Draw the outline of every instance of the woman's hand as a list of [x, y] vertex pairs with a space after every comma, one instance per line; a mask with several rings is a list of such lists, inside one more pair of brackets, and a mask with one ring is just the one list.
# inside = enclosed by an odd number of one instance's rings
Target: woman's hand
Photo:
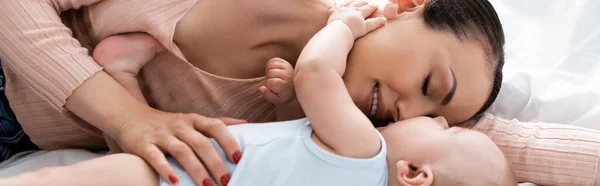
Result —
[[357, 1], [351, 0], [346, 3], [339, 6], [330, 10], [330, 16], [328, 20], [328, 24], [338, 21], [345, 23], [350, 29], [353, 34], [355, 40], [374, 30], [380, 27], [385, 24], [385, 18], [374, 18], [366, 19], [378, 9], [378, 6], [374, 4], [370, 4], [365, 1]]
[[[105, 72], [99, 72], [80, 85], [67, 100], [66, 107], [81, 118], [92, 124], [114, 139], [124, 151], [142, 157], [156, 170], [163, 179], [172, 184], [178, 181], [178, 178], [170, 165], [167, 161], [163, 152], [171, 154], [184, 168], [199, 186], [210, 181], [208, 171], [221, 184], [228, 181], [229, 177], [224, 163], [208, 138], [214, 138], [231, 162], [237, 162], [241, 157], [238, 144], [226, 128], [224, 124], [243, 123], [244, 121], [227, 118], [218, 119], [205, 117], [195, 114], [178, 114], [159, 111], [138, 100]], [[206, 171], [204, 164], [210, 170]]]
[[226, 124], [244, 123], [245, 121], [228, 118], [220, 118], [220, 119], [204, 117], [197, 114], [183, 114], [167, 113], [152, 109], [146, 109], [133, 116], [130, 120], [125, 121], [118, 132], [117, 141], [125, 152], [131, 153], [139, 156], [146, 160], [158, 173], [163, 178], [173, 184], [178, 183], [178, 178], [170, 165], [167, 161], [163, 152], [167, 152], [175, 158], [193, 178], [197, 185], [209, 185], [210, 179], [209, 171], [215, 181], [221, 185], [226, 185], [230, 177], [223, 161], [212, 144], [209, 138], [214, 138], [231, 162], [238, 163], [241, 157], [240, 149], [235, 139], [227, 129]]

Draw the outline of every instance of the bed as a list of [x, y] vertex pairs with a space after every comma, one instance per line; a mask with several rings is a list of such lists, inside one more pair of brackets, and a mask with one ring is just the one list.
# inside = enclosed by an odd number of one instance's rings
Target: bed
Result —
[[[506, 47], [506, 61], [503, 86], [496, 103], [492, 105], [488, 112], [504, 118], [516, 118], [522, 121], [540, 121], [576, 125], [600, 130], [600, 25], [597, 20], [600, 16], [600, 0], [578, 0], [574, 1], [560, 0], [490, 0], [496, 8], [503, 23], [507, 40]], [[46, 166], [66, 165], [101, 156], [101, 153], [94, 153], [83, 150], [61, 150], [57, 151], [41, 151], [24, 153], [0, 164], [0, 177], [10, 176], [26, 171], [31, 171]], [[521, 185], [532, 185], [525, 183]]]
[[600, 25], [597, 20], [600, 15], [600, 1], [594, 0], [578, 0], [574, 1], [562, 0], [491, 0], [498, 12], [504, 27], [507, 40], [506, 47], [506, 64], [504, 70], [505, 76], [501, 92], [496, 102], [488, 111], [493, 114], [505, 118], [516, 118], [522, 121], [539, 121], [568, 124], [600, 129]]

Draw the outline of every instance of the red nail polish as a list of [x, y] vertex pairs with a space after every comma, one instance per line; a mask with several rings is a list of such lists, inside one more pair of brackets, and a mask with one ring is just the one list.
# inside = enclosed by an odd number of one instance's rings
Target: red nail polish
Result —
[[222, 176], [220, 180], [221, 180], [221, 182], [222, 186], [227, 186], [227, 185], [230, 180], [230, 175], [228, 174], [226, 174]]
[[237, 163], [235, 164], [239, 163], [240, 160], [242, 156], [241, 152], [238, 151], [234, 153], [233, 156], [234, 163]]
[[213, 184], [210, 179], [206, 178], [208, 179], [204, 179], [202, 183], [203, 186], [213, 186]]
[[177, 176], [175, 175], [169, 175], [169, 179], [172, 184], [177, 184], [179, 180]]

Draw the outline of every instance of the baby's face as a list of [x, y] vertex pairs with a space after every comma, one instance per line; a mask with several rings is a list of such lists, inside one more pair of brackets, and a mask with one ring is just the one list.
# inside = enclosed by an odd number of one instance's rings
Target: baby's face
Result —
[[[419, 168], [425, 166], [435, 167], [438, 171], [449, 172], [462, 178], [470, 179], [475, 178], [481, 178], [484, 180], [494, 180], [493, 176], [502, 175], [501, 171], [507, 171], [507, 163], [502, 153], [492, 140], [482, 133], [472, 130], [455, 127], [448, 128], [446, 120], [442, 117], [433, 118], [425, 117], [418, 117], [393, 123], [379, 129], [386, 141], [388, 148], [388, 162], [393, 166], [396, 162], [403, 161], [408, 162], [411, 167]], [[484, 177], [486, 175], [491, 177]]]
[[465, 153], [473, 151], [490, 152], [496, 152], [497, 146], [486, 136], [479, 132], [457, 127], [453, 127], [449, 128], [446, 120], [442, 117], [431, 118], [427, 117], [418, 117], [409, 119], [390, 124], [386, 127], [379, 128], [387, 143], [393, 155], [403, 159], [413, 159], [436, 158], [457, 153]]

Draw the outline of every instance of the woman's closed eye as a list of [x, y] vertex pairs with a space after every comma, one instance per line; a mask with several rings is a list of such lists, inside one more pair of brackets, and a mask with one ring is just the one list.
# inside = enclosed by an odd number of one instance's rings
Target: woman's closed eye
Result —
[[423, 96], [427, 96], [428, 94], [429, 86], [431, 77], [431, 73], [430, 72], [424, 80], [422, 87], [422, 92]]

